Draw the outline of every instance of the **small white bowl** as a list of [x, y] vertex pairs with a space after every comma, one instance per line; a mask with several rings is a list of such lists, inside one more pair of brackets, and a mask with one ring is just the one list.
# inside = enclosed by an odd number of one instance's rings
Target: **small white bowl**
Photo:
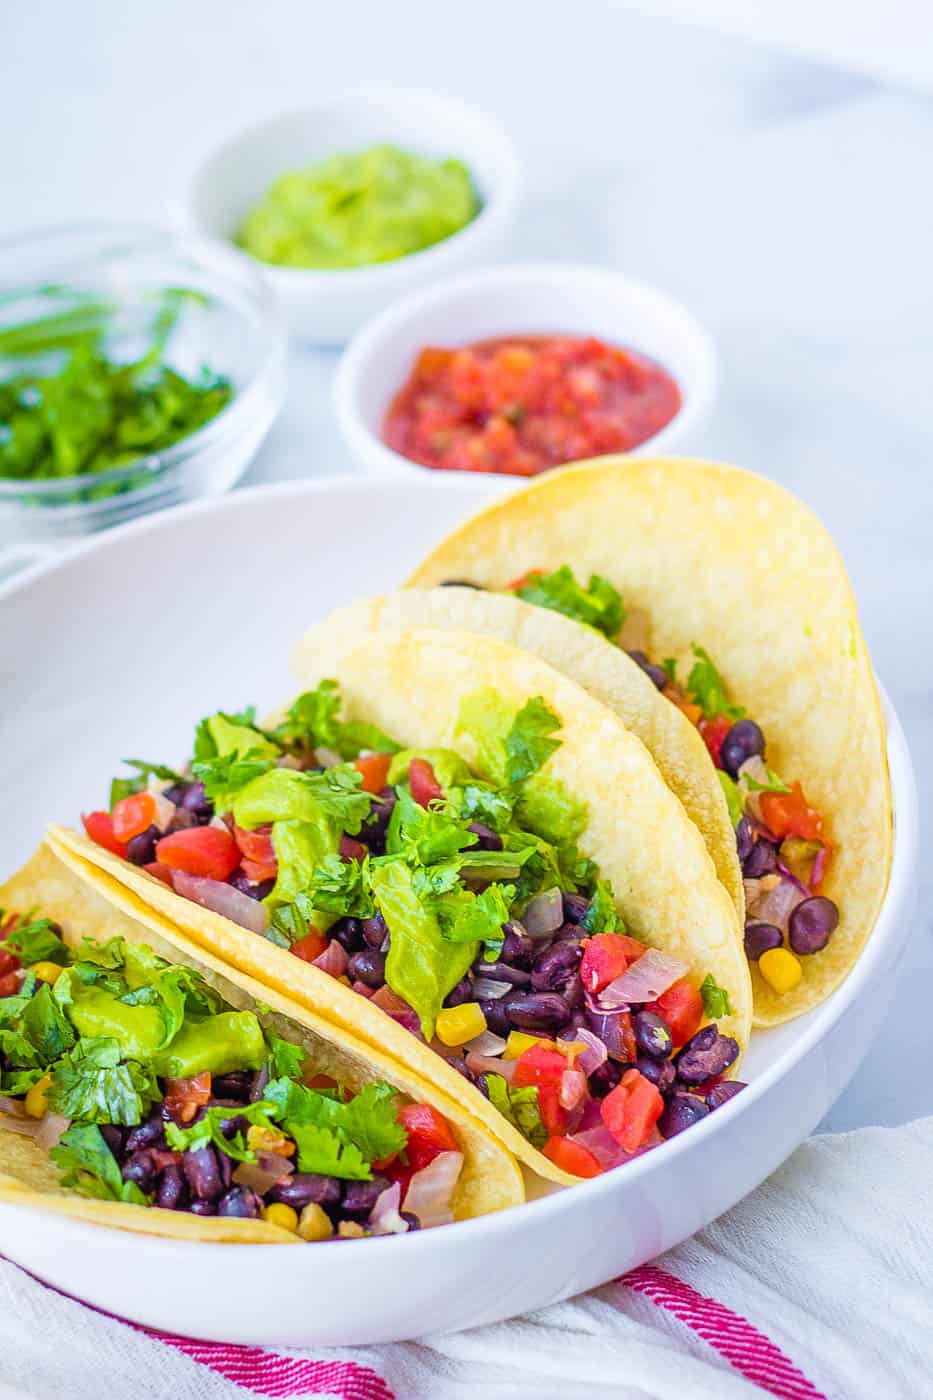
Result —
[[634, 451], [657, 453], [688, 447], [714, 396], [718, 377], [716, 355], [710, 337], [687, 309], [663, 291], [610, 270], [555, 262], [511, 265], [456, 277], [389, 308], [353, 340], [339, 362], [334, 389], [337, 420], [355, 461], [363, 471], [384, 476], [421, 475], [430, 470], [387, 447], [381, 437], [382, 420], [393, 397], [408, 378], [419, 350], [429, 345], [451, 347], [498, 336], [545, 333], [591, 335], [647, 355], [674, 376], [683, 400], [675, 419]]
[[281, 174], [313, 164], [335, 153], [360, 150], [384, 142], [429, 156], [460, 158], [470, 171], [483, 204], [478, 216], [459, 232], [425, 250], [393, 261], [355, 269], [321, 270], [284, 268], [265, 263], [257, 263], [282, 302], [292, 333], [317, 344], [342, 344], [367, 320], [391, 302], [448, 272], [495, 260], [511, 228], [518, 196], [518, 164], [514, 148], [500, 126], [489, 116], [454, 99], [414, 91], [376, 88], [320, 95], [309, 107], [279, 116], [238, 133], [200, 160], [186, 181], [174, 212], [177, 220], [188, 229], [229, 242], [243, 218]]

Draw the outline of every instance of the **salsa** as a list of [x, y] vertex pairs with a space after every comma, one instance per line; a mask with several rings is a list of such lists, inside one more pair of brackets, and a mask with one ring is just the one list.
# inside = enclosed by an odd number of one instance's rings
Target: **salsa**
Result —
[[387, 445], [412, 461], [434, 468], [532, 476], [549, 468], [596, 455], [631, 450], [655, 435], [677, 415], [682, 401], [677, 383], [661, 366], [633, 350], [611, 345], [595, 337], [531, 335], [489, 339], [459, 348], [426, 347], [419, 354], [410, 377], [395, 396], [386, 415], [382, 435]]

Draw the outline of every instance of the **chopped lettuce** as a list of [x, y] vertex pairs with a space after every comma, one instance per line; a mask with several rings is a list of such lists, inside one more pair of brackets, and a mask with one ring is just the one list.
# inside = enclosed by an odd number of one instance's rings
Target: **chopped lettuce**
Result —
[[258, 1102], [241, 1106], [212, 1106], [205, 1109], [203, 1117], [189, 1127], [182, 1127], [171, 1121], [166, 1122], [165, 1129], [168, 1147], [175, 1151], [198, 1149], [211, 1144], [236, 1161], [255, 1162], [256, 1156], [240, 1129], [228, 1135], [223, 1131], [222, 1124], [232, 1119], [243, 1120], [249, 1125], [261, 1127], [274, 1134], [276, 1130], [272, 1118], [274, 1106], [264, 1099]]
[[625, 611], [621, 596], [609, 581], [596, 574], [591, 575], [587, 587], [578, 581], [570, 567], [565, 565], [550, 573], [532, 573], [515, 591], [518, 597], [531, 604], [553, 610], [595, 629], [611, 640], [616, 640], [624, 621]]
[[331, 854], [322, 859], [315, 871], [305, 893], [309, 904], [336, 917], [368, 918], [374, 913], [374, 907], [368, 884], [370, 856], [366, 856], [363, 860], [343, 860], [338, 854]]
[[51, 920], [44, 918], [38, 918], [19, 925], [8, 933], [5, 943], [6, 950], [16, 956], [25, 967], [41, 961], [49, 961], [63, 966], [69, 959], [68, 950]]
[[306, 692], [299, 696], [275, 731], [276, 738], [288, 746], [297, 744], [306, 749], [329, 748], [345, 759], [354, 759], [364, 750], [395, 754], [399, 746], [377, 726], [359, 721], [344, 722], [340, 719], [341, 701], [338, 683], [331, 679], [324, 679], [315, 690]]
[[44, 983], [38, 988], [23, 1011], [21, 1024], [23, 1033], [43, 1063], [48, 1064], [74, 1047], [76, 1038], [70, 1022], [53, 997], [51, 987]]
[[532, 1145], [540, 1150], [546, 1145], [548, 1133], [541, 1116], [537, 1087], [532, 1085], [514, 1089], [501, 1075], [487, 1074], [486, 1083], [491, 1103]]
[[716, 1020], [725, 1015], [731, 1015], [733, 1010], [727, 990], [717, 984], [712, 974], [708, 974], [702, 983], [700, 988], [705, 1014], [712, 1020]]
[[448, 748], [409, 748], [401, 750], [395, 754], [390, 765], [387, 777], [388, 785], [395, 786], [407, 781], [411, 760], [416, 757], [427, 761], [431, 766], [440, 787], [446, 792], [452, 787], [462, 785], [472, 780], [468, 766], [457, 752]]
[[616, 909], [612, 888], [609, 881], [601, 879], [596, 882], [595, 888], [590, 898], [589, 907], [582, 921], [582, 925], [588, 933], [593, 934], [608, 932], [624, 932], [624, 925]]
[[549, 710], [541, 697], [535, 697], [527, 702], [517, 713], [504, 739], [506, 758], [505, 776], [508, 784], [515, 785], [530, 777], [540, 769], [560, 746], [560, 740], [547, 737], [561, 728], [560, 719]]

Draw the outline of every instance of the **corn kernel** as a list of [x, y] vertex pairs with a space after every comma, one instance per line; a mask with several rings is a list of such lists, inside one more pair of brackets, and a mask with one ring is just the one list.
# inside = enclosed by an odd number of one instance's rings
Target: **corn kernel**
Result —
[[468, 1002], [456, 1007], [441, 1009], [436, 1020], [436, 1034], [443, 1043], [450, 1047], [460, 1046], [480, 1035], [487, 1029], [486, 1018], [479, 1004], [474, 1002]]
[[802, 967], [800, 962], [792, 952], [785, 948], [780, 947], [766, 950], [759, 959], [758, 964], [761, 975], [774, 992], [781, 994], [787, 993], [797, 986], [802, 977]]
[[505, 1048], [502, 1053], [502, 1058], [511, 1060], [519, 1058], [523, 1052], [539, 1042], [543, 1038], [513, 1030], [509, 1034]]
[[267, 1206], [264, 1211], [265, 1220], [274, 1225], [293, 1232], [297, 1232], [299, 1225], [299, 1218], [296, 1210], [287, 1204], [274, 1203]]
[[365, 1236], [365, 1231], [363, 1226], [356, 1221], [344, 1220], [339, 1223], [338, 1228], [338, 1237], [343, 1238], [361, 1238]]
[[328, 1239], [333, 1235], [333, 1227], [329, 1218], [321, 1206], [316, 1203], [311, 1203], [303, 1208], [300, 1215], [298, 1225], [298, 1233], [305, 1241], [316, 1242]]
[[41, 961], [34, 964], [31, 969], [40, 981], [50, 984], [54, 984], [58, 977], [62, 974], [63, 968], [57, 964], [49, 961]]
[[28, 1115], [36, 1119], [41, 1119], [47, 1111], [47, 1095], [51, 1082], [51, 1075], [47, 1074], [29, 1089], [25, 1097], [24, 1105]]

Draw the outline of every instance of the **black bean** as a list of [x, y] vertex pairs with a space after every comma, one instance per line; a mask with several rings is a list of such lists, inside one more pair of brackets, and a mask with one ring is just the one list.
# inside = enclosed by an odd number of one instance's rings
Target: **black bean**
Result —
[[736, 842], [739, 861], [743, 864], [751, 852], [754, 842], [753, 830], [747, 817], [742, 815], [736, 828]]
[[205, 824], [210, 821], [214, 813], [213, 804], [207, 799], [203, 782], [194, 781], [187, 786], [181, 805], [196, 818], [199, 823]]
[[393, 789], [385, 789], [383, 793], [373, 799], [369, 813], [360, 830], [359, 839], [375, 854], [383, 854], [388, 825], [397, 800]]
[[814, 896], [804, 900], [792, 910], [789, 920], [789, 943], [794, 952], [802, 956], [814, 954], [825, 947], [839, 922], [839, 910], [833, 901], [823, 896]]
[[564, 893], [563, 898], [563, 916], [565, 921], [579, 926], [589, 909], [589, 900], [580, 893]]
[[371, 1181], [350, 1181], [346, 1186], [341, 1204], [341, 1215], [347, 1215], [363, 1219], [368, 1216], [382, 1191], [390, 1185], [389, 1179], [375, 1173]]
[[512, 926], [508, 924], [499, 957], [499, 961], [514, 967], [526, 970], [530, 969], [531, 961], [535, 951], [535, 943], [528, 935], [517, 932]]
[[388, 933], [388, 927], [381, 913], [377, 912], [374, 916], [361, 922], [361, 929], [364, 942], [371, 948], [379, 950], [382, 946]]
[[258, 1102], [263, 1096], [271, 1077], [269, 1065], [267, 1064], [253, 1074], [250, 1085], [248, 1096], [249, 1102]]
[[351, 956], [347, 965], [347, 974], [351, 981], [361, 981], [365, 986], [375, 989], [381, 987], [385, 981], [386, 955], [372, 947], [366, 947]]
[[114, 1157], [119, 1161], [123, 1155], [125, 1143], [125, 1130], [116, 1125], [102, 1124], [99, 1129]]
[[474, 1081], [476, 1087], [482, 1094], [485, 1098], [489, 1099], [488, 1077], [487, 1073], [483, 1072], [478, 1075]]
[[663, 690], [668, 681], [669, 677], [662, 667], [652, 663], [646, 653], [637, 649], [627, 651], [628, 656], [645, 672], [659, 690]]
[[443, 1005], [449, 1008], [461, 1005], [473, 999], [473, 980], [471, 974], [467, 973], [446, 996]]
[[724, 1073], [739, 1055], [739, 1046], [734, 1038], [721, 1035], [715, 1025], [711, 1024], [704, 1027], [687, 1042], [677, 1058], [677, 1077], [681, 1082], [691, 1085], [699, 1084]]
[[735, 1080], [724, 1080], [712, 1087], [706, 1095], [706, 1102], [708, 1107], [713, 1110], [721, 1106], [732, 1098], [747, 1086], [744, 1082]]
[[[568, 1021], [555, 1032], [558, 1038], [570, 1042], [576, 1038], [576, 1031], [582, 1026], [587, 1025], [585, 1009], [581, 1008], [573, 1010]], [[567, 999], [566, 989], [562, 994]]]
[[759, 878], [776, 871], [778, 862], [777, 844], [759, 836], [742, 863], [742, 872], [745, 879]]
[[157, 1107], [144, 1122], [130, 1129], [125, 1142], [125, 1150], [130, 1153], [140, 1149], [155, 1147], [161, 1149], [166, 1149], [165, 1129], [164, 1122], [160, 1107]]
[[144, 831], [133, 837], [126, 844], [126, 858], [132, 863], [138, 866], [149, 864], [155, 860], [155, 847], [162, 834], [158, 827], [153, 824]]
[[216, 1212], [218, 1216], [237, 1218], [261, 1218], [262, 1204], [258, 1194], [250, 1188], [240, 1185], [235, 1185], [223, 1194], [217, 1203]]
[[182, 802], [188, 785], [183, 782], [171, 784], [162, 790], [163, 797], [168, 801], [176, 805]]
[[185, 1152], [182, 1162], [183, 1171], [192, 1197], [208, 1200], [215, 1200], [223, 1194], [224, 1187], [220, 1174], [216, 1154], [212, 1146], [208, 1145], [201, 1148], [191, 1149]]
[[363, 937], [361, 921], [356, 918], [346, 917], [339, 920], [328, 932], [328, 938], [336, 941], [351, 955], [363, 948]]
[[602, 1098], [616, 1086], [621, 1078], [622, 1068], [612, 1060], [607, 1060], [589, 1075], [588, 1083], [591, 1094], [597, 1098]]
[[579, 971], [575, 971], [559, 989], [566, 1002], [573, 1012], [582, 1012], [585, 1005], [585, 995], [581, 976]]
[[763, 756], [765, 752], [765, 738], [760, 728], [752, 719], [740, 719], [727, 733], [720, 747], [720, 761], [727, 772], [735, 779], [742, 764], [754, 756]]
[[405, 1220], [409, 1227], [409, 1233], [421, 1229], [421, 1223], [419, 1217], [412, 1212], [406, 1211], [400, 1211], [400, 1217]]
[[469, 823], [468, 830], [479, 837], [477, 844], [472, 849], [491, 851], [501, 851], [503, 847], [502, 839], [493, 829], [481, 822], [476, 821]]
[[658, 1121], [657, 1128], [663, 1138], [667, 1139], [673, 1137], [707, 1116], [710, 1111], [704, 1101], [695, 1095], [683, 1092], [677, 1092], [671, 1097]]
[[270, 893], [275, 883], [275, 879], [268, 879], [257, 883], [251, 882], [242, 870], [238, 868], [229, 878], [228, 883], [241, 892], [256, 900], [262, 900]]
[[667, 1059], [673, 1051], [673, 1039], [671, 1030], [667, 1022], [660, 1016], [652, 1012], [644, 1010], [633, 1015], [633, 1027], [638, 1048], [646, 1055], [656, 1059]]
[[154, 1188], [158, 1172], [149, 1150], [140, 1150], [133, 1153], [127, 1157], [121, 1168], [121, 1174], [124, 1181], [135, 1183], [141, 1191], [148, 1195]]
[[582, 949], [578, 943], [565, 941], [553, 944], [536, 955], [532, 963], [531, 976], [531, 986], [537, 991], [557, 991], [578, 969], [582, 955]]
[[569, 1016], [570, 1008], [562, 996], [554, 992], [521, 992], [509, 997], [506, 1012], [509, 1023], [516, 1028], [524, 1030], [553, 1030], [565, 1024]]
[[508, 1016], [508, 1005], [514, 997], [524, 995], [517, 990], [497, 999], [480, 1000], [479, 1004], [483, 1012], [489, 1030], [501, 1037], [507, 1037], [513, 1027]]
[[268, 1200], [288, 1205], [299, 1210], [312, 1203], [327, 1207], [336, 1206], [341, 1200], [342, 1189], [341, 1182], [336, 1178], [315, 1173], [304, 1173], [298, 1172], [282, 1180], [272, 1187], [268, 1193]]
[[521, 968], [512, 966], [501, 961], [493, 962], [486, 962], [481, 954], [474, 963], [472, 969], [477, 976], [507, 982], [516, 987], [527, 987], [531, 982], [530, 972]]
[[214, 1077], [211, 1086], [212, 1096], [216, 1098], [245, 1102], [249, 1101], [253, 1075], [250, 1071], [233, 1071], [228, 1073]]
[[579, 925], [569, 921], [566, 921], [557, 929], [553, 936], [553, 942], [559, 942], [576, 941], [579, 945], [584, 938], [588, 937], [587, 931]]
[[676, 1070], [672, 1060], [659, 1060], [644, 1056], [639, 1056], [636, 1062], [637, 1067], [644, 1077], [654, 1084], [665, 1097], [670, 1092], [674, 1085], [676, 1077]]
[[162, 1171], [154, 1204], [161, 1208], [172, 1210], [183, 1208], [187, 1195], [184, 1179], [181, 1169], [175, 1165], [168, 1165]]
[[757, 961], [764, 952], [782, 946], [783, 938], [781, 930], [776, 926], [763, 921], [751, 920], [745, 925], [744, 947], [747, 958], [752, 961]]

